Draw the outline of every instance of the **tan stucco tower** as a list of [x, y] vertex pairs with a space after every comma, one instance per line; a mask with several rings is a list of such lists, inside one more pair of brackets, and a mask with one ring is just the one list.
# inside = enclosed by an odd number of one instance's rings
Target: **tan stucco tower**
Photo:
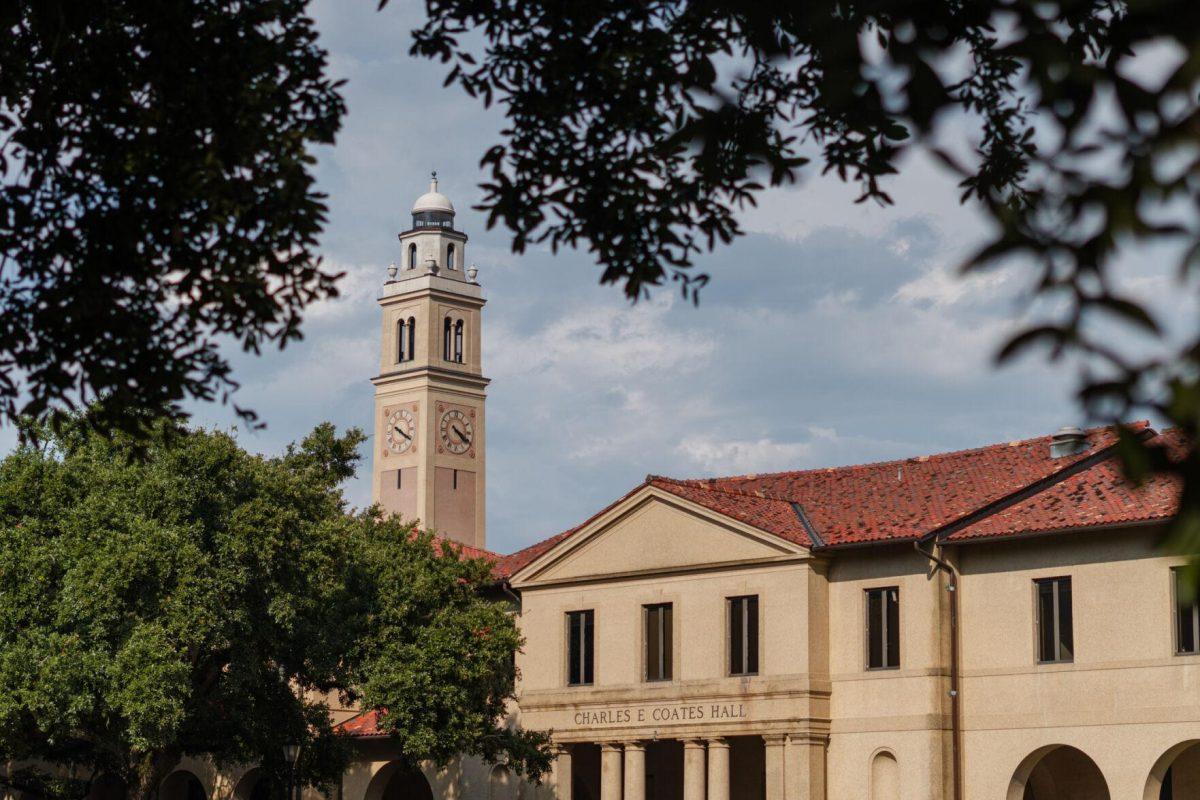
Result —
[[448, 538], [479, 549], [485, 547], [485, 389], [489, 381], [481, 375], [481, 312], [485, 301], [473, 266], [464, 270], [467, 236], [454, 228], [454, 208], [449, 199], [438, 191], [435, 172], [428, 192], [415, 200], [411, 228], [399, 234], [402, 262], [391, 266], [378, 300], [382, 310], [381, 372], [371, 380], [375, 386], [375, 418], [373, 498], [386, 510], [422, 524]]

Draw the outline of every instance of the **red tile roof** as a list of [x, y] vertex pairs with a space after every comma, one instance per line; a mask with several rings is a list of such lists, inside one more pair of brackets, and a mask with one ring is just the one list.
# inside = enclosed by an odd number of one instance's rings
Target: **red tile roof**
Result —
[[[820, 549], [909, 540], [940, 533], [959, 541], [980, 537], [1165, 519], [1173, 513], [1178, 491], [1174, 480], [1161, 476], [1138, 490], [1123, 480], [1111, 449], [1118, 436], [1108, 427], [1086, 431], [1089, 447], [1078, 455], [1052, 457], [1050, 435], [949, 453], [862, 465], [731, 477], [682, 480], [653, 476], [584, 523], [499, 560], [497, 574], [510, 576], [645, 486], [653, 486], [806, 547]], [[1186, 444], [1173, 432], [1157, 436], [1145, 421], [1129, 424], [1128, 429], [1180, 449]]]
[[379, 729], [379, 723], [381, 712], [377, 710], [371, 710], [362, 712], [334, 727], [336, 732], [355, 737], [379, 737], [389, 735]]
[[[1083, 531], [1099, 527], [1165, 521], [1172, 517], [1177, 507], [1181, 485], [1177, 476], [1162, 474], [1153, 475], [1142, 486], [1135, 486], [1126, 479], [1116, 458], [1106, 458], [1062, 479], [1022, 500], [999, 510], [948, 535], [946, 541], [958, 541], [1073, 530]], [[1169, 430], [1149, 440], [1148, 446], [1166, 448], [1168, 457], [1180, 458], [1188, 445], [1179, 431]]]

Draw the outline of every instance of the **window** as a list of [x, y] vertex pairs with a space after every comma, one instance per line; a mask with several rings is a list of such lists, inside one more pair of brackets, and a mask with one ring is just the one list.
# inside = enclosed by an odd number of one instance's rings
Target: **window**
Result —
[[463, 339], [464, 335], [464, 324], [463, 320], [459, 320], [455, 323], [454, 330], [454, 356], [453, 360], [457, 363], [463, 363], [464, 359]]
[[668, 603], [644, 606], [645, 656], [645, 673], [647, 681], [663, 681], [672, 679], [672, 605]]
[[1186, 573], [1181, 568], [1172, 569], [1176, 622], [1176, 654], [1200, 654], [1200, 604], [1196, 603], [1196, 598], [1189, 588]]
[[452, 323], [449, 317], [444, 319], [443, 332], [443, 359], [446, 361], [451, 361], [451, 337]]
[[408, 264], [408, 269], [415, 269], [417, 265], [417, 248], [415, 243], [409, 244], [408, 255], [409, 255]]
[[594, 637], [594, 612], [590, 610], [567, 612], [568, 644], [568, 684], [573, 685], [589, 685], [593, 683], [594, 671], [593, 641]]
[[754, 675], [758, 673], [758, 655], [759, 643], [758, 596], [743, 596], [728, 598], [729, 627], [729, 675]]
[[868, 669], [885, 669], [898, 668], [900, 664], [900, 636], [898, 587], [886, 587], [866, 590], [866, 622], [867, 644], [866, 660]]
[[455, 245], [450, 243], [447, 247], [447, 265], [448, 269], [453, 270], [456, 268], [455, 263]]
[[1066, 576], [1035, 581], [1038, 654], [1038, 661], [1042, 663], [1071, 662], [1073, 658], [1073, 624], [1071, 600], [1071, 579]]
[[410, 317], [406, 319], [402, 318], [397, 321], [396, 342], [396, 362], [400, 363], [412, 360], [415, 354], [415, 318]]

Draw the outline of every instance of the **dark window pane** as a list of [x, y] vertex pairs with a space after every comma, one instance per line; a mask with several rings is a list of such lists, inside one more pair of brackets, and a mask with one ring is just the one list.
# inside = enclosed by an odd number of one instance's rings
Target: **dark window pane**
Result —
[[1185, 599], [1188, 595], [1184, 582], [1184, 577], [1181, 570], [1173, 570], [1176, 611], [1177, 645], [1177, 653], [1198, 653], [1198, 619], [1200, 611], [1194, 601], [1190, 602]]
[[656, 680], [660, 678], [660, 663], [661, 653], [659, 648], [660, 638], [660, 618], [655, 608], [649, 606], [646, 610], [646, 674], [648, 680]]
[[886, 617], [886, 665], [890, 667], [896, 667], [900, 666], [899, 651], [899, 636], [900, 632], [899, 615], [898, 589], [890, 589], [885, 591], [887, 616]]
[[581, 668], [582, 626], [582, 616], [577, 613], [569, 613], [568, 618], [569, 639], [568, 650], [568, 659], [569, 675], [568, 679], [570, 684], [580, 684], [582, 679]]
[[568, 683], [573, 685], [590, 684], [593, 680], [592, 652], [593, 646], [593, 611], [588, 611], [568, 612]]
[[583, 612], [583, 622], [584, 634], [583, 638], [584, 654], [583, 678], [585, 684], [592, 684], [594, 680], [594, 671], [593, 667], [594, 655], [594, 614], [591, 610]]
[[1055, 660], [1054, 617], [1054, 607], [1053, 584], [1049, 581], [1038, 581], [1037, 586], [1038, 638], [1039, 644], [1038, 655], [1039, 661], [1050, 661]]
[[868, 668], [878, 668], [884, 666], [882, 626], [883, 617], [882, 602], [883, 598], [881, 592], [877, 590], [867, 592], [868, 601], [867, 618], [868, 652]]
[[671, 680], [673, 673], [672, 605], [665, 605], [662, 610], [662, 620], [661, 624], [662, 636], [663, 668], [661, 678], [665, 680]]
[[744, 672], [744, 649], [743, 645], [745, 632], [743, 627], [744, 613], [743, 598], [732, 598], [729, 603], [730, 623], [729, 627], [730, 635], [730, 674], [736, 675]]
[[745, 597], [747, 629], [747, 644], [746, 673], [757, 674], [759, 669], [758, 659], [759, 639], [758, 596]]
[[1059, 634], [1059, 647], [1058, 660], [1069, 661], [1073, 659], [1073, 621], [1071, 595], [1071, 585], [1070, 578], [1063, 578], [1055, 581], [1058, 590]]

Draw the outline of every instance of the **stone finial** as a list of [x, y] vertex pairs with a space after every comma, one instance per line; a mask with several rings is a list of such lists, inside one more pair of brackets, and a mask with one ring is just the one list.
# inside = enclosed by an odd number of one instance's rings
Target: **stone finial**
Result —
[[388, 265], [387, 271], [389, 282], [394, 281], [398, 271], [397, 265], [394, 262]]
[[466, 272], [469, 281], [473, 283], [475, 282], [479, 271], [478, 267], [473, 263], [472, 263]]

